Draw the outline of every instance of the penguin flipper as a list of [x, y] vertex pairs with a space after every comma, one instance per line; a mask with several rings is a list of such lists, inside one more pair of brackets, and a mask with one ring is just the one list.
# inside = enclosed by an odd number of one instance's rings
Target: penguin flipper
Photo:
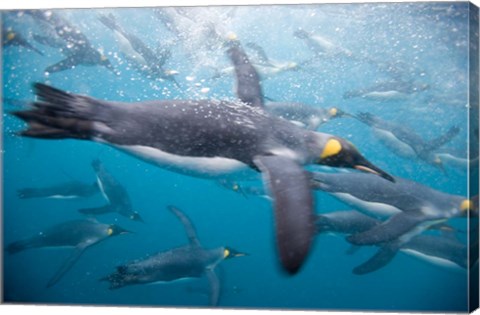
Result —
[[59, 269], [50, 280], [47, 285], [47, 288], [49, 288], [56, 284], [73, 266], [84, 252], [87, 247], [91, 245], [91, 243], [82, 243], [75, 248], [73, 252], [70, 256], [62, 265]]
[[217, 306], [218, 304], [220, 292], [220, 282], [218, 278], [218, 277], [213, 269], [208, 269], [206, 270], [206, 274], [210, 287], [210, 291], [209, 302], [211, 306]]
[[254, 158], [255, 165], [261, 170], [265, 186], [268, 187], [273, 196], [275, 213], [276, 229], [276, 239], [280, 257], [281, 263], [288, 273], [293, 274], [297, 272], [301, 266], [309, 252], [315, 233], [315, 219], [313, 211], [314, 207], [309, 174], [299, 165], [294, 161], [286, 157], [270, 155], [271, 156], [258, 156]]
[[455, 126], [453, 126], [444, 134], [430, 141], [429, 142], [426, 148], [423, 148], [428, 151], [433, 151], [439, 148], [445, 144], [449, 142], [459, 133], [460, 129], [459, 127]]
[[99, 207], [78, 209], [78, 211], [83, 214], [88, 215], [100, 215], [105, 214], [110, 212], [114, 212], [114, 210], [110, 204]]
[[391, 241], [410, 231], [423, 221], [423, 217], [403, 212], [393, 216], [389, 219], [381, 224], [380, 224], [365, 232], [354, 234], [348, 237], [347, 240], [354, 245], [372, 245]]
[[174, 213], [184, 226], [185, 230], [186, 230], [187, 236], [191, 245], [196, 246], [201, 246], [197, 236], [196, 231], [190, 219], [180, 210], [174, 206], [170, 205], [166, 207], [170, 210], [170, 211]]
[[353, 269], [353, 273], [357, 275], [362, 275], [373, 272], [384, 267], [394, 258], [398, 251], [400, 247], [398, 242], [391, 242], [393, 243], [388, 243], [383, 246], [378, 250], [376, 254], [367, 261]]
[[260, 83], [260, 78], [257, 72], [249, 60], [246, 54], [243, 50], [238, 42], [234, 42], [227, 52], [234, 66], [237, 85], [237, 97], [244, 103], [254, 107], [264, 107], [263, 95]]
[[45, 69], [45, 72], [52, 73], [54, 73], [70, 69], [80, 64], [79, 63], [74, 57], [69, 57], [57, 63], [49, 66]]

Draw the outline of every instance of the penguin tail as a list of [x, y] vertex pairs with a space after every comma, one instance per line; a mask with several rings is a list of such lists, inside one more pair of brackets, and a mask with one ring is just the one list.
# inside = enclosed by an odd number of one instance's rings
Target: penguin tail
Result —
[[[125, 282], [124, 277], [125, 279], [125, 274], [122, 273], [117, 270], [118, 271], [114, 273], [99, 279], [99, 281], [104, 282], [109, 282], [110, 284], [109, 289], [112, 290], [118, 289], [124, 286], [125, 286]], [[120, 268], [119, 266], [117, 269]]]
[[37, 99], [32, 105], [33, 109], [12, 112], [12, 114], [24, 121], [28, 124], [28, 128], [20, 132], [21, 136], [38, 138], [55, 139], [73, 138], [84, 139], [90, 139], [95, 135], [100, 133], [96, 131], [97, 125], [105, 131], [109, 128], [102, 121], [105, 104], [92, 98], [63, 91], [41, 83], [34, 83], [34, 89]]
[[6, 248], [6, 251], [10, 254], [15, 254], [24, 250], [31, 248], [31, 242], [28, 240], [21, 240], [9, 244]]
[[23, 188], [25, 189], [21, 189], [17, 190], [17, 194], [18, 198], [22, 199], [26, 199], [40, 197], [40, 194], [39, 194], [37, 189], [29, 188]]

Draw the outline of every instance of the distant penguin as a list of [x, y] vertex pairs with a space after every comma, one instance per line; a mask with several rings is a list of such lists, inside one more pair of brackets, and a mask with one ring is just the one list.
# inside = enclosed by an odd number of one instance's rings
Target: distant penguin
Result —
[[168, 209], [176, 215], [183, 225], [186, 231], [189, 241], [188, 245], [155, 254], [145, 259], [136, 260], [130, 263], [117, 267], [117, 271], [101, 280], [110, 282], [110, 289], [117, 289], [125, 286], [164, 282], [168, 282], [188, 278], [199, 278], [205, 275], [209, 281], [210, 289], [210, 305], [215, 306], [218, 304], [220, 292], [220, 283], [214, 269], [224, 260], [235, 257], [245, 256], [246, 254], [237, 251], [228, 247], [220, 247], [212, 249], [206, 249], [202, 247], [197, 237], [195, 229], [189, 218], [177, 208], [173, 206], [168, 206]]
[[92, 161], [92, 166], [95, 172], [97, 179], [97, 183], [101, 193], [107, 202], [107, 204], [101, 207], [80, 209], [79, 212], [88, 215], [100, 215], [114, 212], [130, 219], [131, 220], [143, 222], [143, 220], [138, 212], [133, 210], [130, 198], [126, 190], [117, 179], [114, 178], [106, 169], [99, 159]]
[[100, 192], [97, 182], [92, 184], [88, 184], [78, 181], [71, 181], [47, 187], [39, 188], [24, 188], [18, 190], [18, 197], [22, 199], [40, 198], [63, 199], [71, 199], [78, 198], [89, 197], [96, 194]]
[[389, 149], [400, 157], [409, 158], [417, 158], [444, 171], [442, 160], [436, 155], [436, 151], [445, 144], [449, 142], [459, 133], [460, 129], [455, 126], [451, 127], [446, 133], [430, 140], [425, 140], [413, 130], [404, 124], [384, 120], [370, 113], [361, 113], [351, 116], [371, 127], [376, 138], [380, 141]]
[[337, 173], [329, 174], [317, 172], [313, 174], [312, 183], [315, 187], [332, 195], [340, 200], [373, 217], [387, 219], [383, 223], [367, 231], [350, 236], [347, 240], [356, 245], [371, 245], [393, 241], [401, 238], [401, 242], [404, 243], [414, 236], [419, 234], [431, 226], [454, 217], [467, 217], [470, 211], [474, 212], [472, 201], [461, 196], [446, 194], [416, 182], [396, 177], [394, 183], [377, 177], [361, 173]]
[[118, 45], [122, 53], [132, 66], [141, 74], [145, 77], [152, 80], [161, 79], [172, 81], [178, 86], [175, 76], [179, 73], [174, 70], [165, 70], [164, 66], [166, 62], [170, 57], [171, 53], [169, 49], [164, 49], [159, 52], [155, 52], [148, 47], [142, 40], [132, 33], [127, 31], [119, 25], [114, 15], [110, 14], [111, 15], [99, 15], [98, 19], [103, 24], [112, 30]]
[[335, 106], [328, 109], [324, 108], [318, 108], [301, 103], [291, 102], [267, 102], [265, 105], [266, 110], [271, 114], [289, 121], [309, 130], [316, 130], [323, 124], [334, 118], [346, 117], [351, 116]]
[[93, 220], [74, 220], [58, 224], [47, 229], [31, 237], [11, 243], [6, 247], [7, 253], [14, 254], [29, 249], [35, 248], [56, 247], [73, 247], [74, 251], [50, 280], [47, 286], [50, 287], [57, 283], [73, 266], [86, 249], [112, 236], [124, 234], [130, 232], [117, 225], [111, 225], [99, 223]]
[[344, 99], [359, 98], [363, 98], [371, 100], [380, 101], [390, 101], [401, 100], [405, 99], [410, 95], [422, 92], [429, 89], [431, 87], [427, 84], [422, 82], [407, 81], [399, 80], [392, 80], [390, 81], [382, 82], [366, 88], [355, 90], [350, 91], [346, 92], [343, 96]]
[[262, 173], [265, 185], [274, 198], [277, 242], [281, 261], [287, 272], [294, 273], [298, 271], [309, 251], [314, 233], [313, 218], [314, 203], [309, 176], [304, 169], [303, 165], [314, 164], [354, 168], [392, 180], [391, 176], [371, 163], [349, 142], [333, 135], [305, 130], [286, 121], [270, 115], [264, 110], [264, 101], [258, 75], [238, 42], [233, 42], [227, 52], [235, 67], [238, 101], [200, 100], [164, 100], [129, 104], [99, 100], [62, 91], [43, 84], [34, 84], [38, 99], [31, 110], [17, 111], [12, 113], [28, 123], [29, 127], [20, 134], [26, 136], [47, 139], [61, 139], [74, 138], [106, 143], [156, 165], [173, 171], [195, 176], [225, 178], [233, 173], [244, 174], [252, 169]]
[[27, 10], [25, 12], [41, 23], [49, 24], [55, 31], [58, 37], [63, 40], [63, 45], [60, 49], [61, 53], [67, 57], [63, 60], [46, 68], [44, 72], [53, 73], [68, 70], [80, 65], [89, 66], [94, 66], [98, 65], [103, 66], [116, 74], [117, 74], [107, 57], [94, 48], [86, 36], [78, 29], [71, 24], [65, 19], [55, 12], [50, 10]]
[[3, 47], [12, 46], [17, 46], [24, 47], [30, 50], [35, 52], [43, 57], [43, 53], [39, 50], [30, 44], [20, 33], [16, 31], [11, 27], [6, 27], [3, 23], [2, 28], [2, 43]]
[[303, 40], [309, 49], [314, 53], [315, 57], [319, 57], [323, 56], [328, 57], [346, 57], [353, 58], [353, 53], [349, 50], [337, 45], [325, 38], [319, 35], [308, 32], [302, 29], [298, 29], [300, 30], [295, 31], [293, 35], [297, 38]]

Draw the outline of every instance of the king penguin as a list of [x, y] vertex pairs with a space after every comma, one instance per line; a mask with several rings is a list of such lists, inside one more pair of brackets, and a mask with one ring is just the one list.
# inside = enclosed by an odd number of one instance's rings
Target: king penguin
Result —
[[143, 222], [143, 220], [137, 211], [133, 211], [131, 201], [127, 191], [120, 183], [118, 180], [109, 173], [100, 160], [97, 159], [91, 162], [96, 175], [98, 186], [103, 196], [108, 203], [108, 204], [100, 207], [81, 209], [78, 211], [87, 215], [100, 215], [113, 212], [118, 213], [123, 216], [128, 218], [131, 220]]
[[24, 136], [47, 139], [64, 139], [73, 138], [100, 142], [108, 144], [164, 168], [190, 175], [206, 177], [225, 177], [230, 173], [250, 168], [262, 173], [265, 186], [269, 188], [274, 200], [277, 243], [281, 262], [287, 272], [296, 274], [308, 254], [314, 234], [313, 195], [310, 184], [310, 178], [302, 165], [312, 164], [354, 168], [393, 180], [391, 176], [370, 162], [348, 141], [329, 134], [305, 130], [279, 118], [270, 115], [263, 109], [263, 96], [258, 75], [238, 42], [233, 40], [227, 52], [235, 67], [238, 101], [204, 100], [167, 100], [132, 103], [110, 102], [66, 92], [40, 83], [34, 85], [38, 98], [32, 109], [12, 113], [29, 124], [27, 129], [20, 133]]
[[92, 184], [88, 184], [75, 180], [70, 181], [59, 184], [47, 187], [39, 188], [25, 188], [18, 190], [18, 197], [22, 199], [40, 198], [63, 199], [71, 199], [89, 197], [94, 195], [100, 192], [97, 182]]
[[119, 25], [114, 15], [111, 14], [107, 15], [100, 15], [98, 19], [103, 24], [111, 30], [123, 55], [138, 72], [147, 78], [152, 80], [159, 79], [170, 80], [178, 86], [178, 84], [174, 76], [179, 73], [174, 70], [165, 70], [164, 66], [170, 55], [170, 50], [164, 48], [158, 52], [155, 52], [148, 47], [141, 39], [132, 33], [127, 31]]
[[57, 283], [73, 266], [86, 249], [107, 239], [112, 236], [130, 233], [128, 231], [119, 226], [99, 223], [93, 220], [72, 220], [51, 227], [31, 237], [11, 243], [6, 248], [7, 252], [14, 254], [29, 249], [36, 248], [73, 247], [74, 249], [72, 253], [50, 280], [47, 286], [50, 287]]
[[459, 133], [460, 129], [456, 126], [452, 127], [444, 134], [431, 140], [425, 140], [413, 130], [402, 124], [384, 120], [370, 113], [360, 113], [357, 115], [351, 116], [371, 127], [376, 137], [389, 149], [400, 157], [409, 158], [417, 158], [426, 162], [443, 170], [442, 160], [436, 155], [435, 151], [442, 146], [450, 141]]
[[396, 177], [394, 183], [363, 173], [313, 173], [313, 185], [318, 189], [327, 192], [342, 201], [369, 215], [386, 221], [367, 231], [352, 235], [347, 240], [356, 245], [370, 245], [399, 240], [403, 243], [407, 242], [411, 237], [420, 233], [431, 226], [455, 217], [466, 217], [473, 208], [473, 202], [460, 196], [443, 193], [416, 182]]
[[60, 51], [66, 58], [57, 63], [47, 67], [44, 72], [53, 73], [68, 70], [80, 65], [89, 66], [93, 66], [100, 65], [105, 67], [116, 74], [117, 73], [110, 62], [108, 58], [96, 49], [93, 46], [85, 35], [77, 28], [72, 25], [65, 19], [55, 12], [50, 10], [26, 10], [25, 13], [29, 14], [38, 22], [50, 25], [55, 31], [58, 37], [63, 41], [63, 45], [60, 49]]
[[220, 283], [214, 269], [223, 261], [230, 258], [248, 255], [227, 247], [220, 247], [212, 249], [206, 249], [202, 247], [197, 237], [195, 229], [189, 218], [180, 210], [173, 206], [166, 207], [178, 218], [185, 228], [189, 242], [188, 245], [161, 252], [142, 260], [137, 260], [133, 262], [117, 267], [116, 272], [100, 280], [110, 282], [110, 289], [117, 289], [126, 286], [152, 283], [167, 282], [188, 278], [199, 278], [205, 275], [208, 279], [210, 286], [210, 305], [215, 306], [218, 304], [220, 289]]

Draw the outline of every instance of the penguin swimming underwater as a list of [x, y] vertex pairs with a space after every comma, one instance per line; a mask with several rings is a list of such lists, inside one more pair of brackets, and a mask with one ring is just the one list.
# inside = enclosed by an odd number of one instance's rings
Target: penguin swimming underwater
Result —
[[434, 139], [429, 140], [425, 140], [414, 131], [403, 124], [399, 124], [391, 121], [386, 121], [375, 115], [368, 113], [361, 113], [351, 116], [371, 127], [375, 135], [386, 147], [399, 156], [407, 158], [417, 158], [426, 162], [443, 170], [442, 161], [435, 153], [436, 150], [453, 139], [459, 133], [460, 129], [456, 126], [452, 127], [444, 134]]
[[142, 40], [132, 33], [128, 32], [118, 24], [114, 15], [112, 14], [107, 15], [99, 15], [98, 20], [113, 32], [119, 47], [123, 55], [127, 58], [130, 63], [139, 73], [148, 78], [153, 80], [158, 79], [170, 80], [178, 86], [174, 76], [178, 74], [178, 72], [173, 70], [166, 70], [163, 68], [170, 55], [170, 50], [166, 49], [163, 49], [159, 52], [155, 52], [148, 47]]
[[6, 248], [7, 252], [14, 254], [25, 250], [34, 248], [57, 247], [75, 247], [69, 258], [65, 261], [46, 286], [50, 287], [57, 283], [73, 266], [86, 249], [107, 239], [112, 236], [130, 233], [128, 231], [119, 226], [99, 223], [93, 220], [72, 220], [51, 227], [31, 237], [11, 243]]
[[131, 220], [143, 222], [143, 220], [139, 214], [139, 213], [133, 210], [130, 198], [125, 188], [109, 173], [99, 159], [92, 161], [92, 166], [96, 174], [98, 186], [102, 194], [108, 203], [108, 204], [100, 207], [80, 209], [79, 212], [88, 215], [101, 215], [106, 213], [115, 212]]
[[67, 57], [63, 60], [46, 68], [45, 72], [50, 73], [54, 73], [74, 68], [79, 65], [90, 66], [100, 65], [117, 74], [107, 57], [94, 48], [86, 36], [78, 29], [72, 25], [65, 19], [53, 11], [49, 10], [27, 10], [25, 12], [41, 23], [48, 24], [54, 29], [58, 37], [63, 40], [64, 44], [60, 49], [61, 53]]
[[346, 99], [356, 98], [358, 97], [372, 100], [381, 101], [386, 101], [401, 100], [406, 98], [410, 95], [428, 90], [430, 87], [429, 85], [422, 82], [416, 82], [412, 80], [407, 81], [403, 80], [399, 80], [395, 79], [390, 81], [382, 82], [366, 88], [355, 90], [349, 91], [343, 94], [343, 98]]
[[473, 202], [461, 196], [447, 194], [415, 182], [397, 177], [394, 183], [377, 177], [362, 173], [339, 173], [335, 174], [313, 173], [312, 186], [328, 193], [368, 215], [378, 218], [388, 218], [385, 222], [367, 231], [350, 236], [347, 240], [356, 245], [372, 245], [384, 242], [390, 242], [402, 237], [402, 243], [433, 225], [451, 218], [467, 216], [470, 210], [473, 210]]
[[43, 53], [28, 42], [21, 34], [10, 27], [5, 27], [4, 23], [2, 26], [2, 43], [3, 47], [12, 46], [17, 46], [24, 47], [28, 49], [37, 53], [42, 56], [44, 55]]
[[263, 98], [258, 75], [238, 43], [227, 50], [236, 69], [238, 102], [210, 100], [167, 100], [133, 103], [109, 102], [65, 92], [39, 83], [34, 85], [38, 99], [31, 110], [19, 111], [12, 113], [29, 124], [20, 135], [46, 139], [59, 139], [74, 138], [106, 143], [161, 167], [185, 174], [206, 177], [223, 177], [236, 171], [244, 171], [249, 168], [262, 172], [264, 182], [274, 196], [277, 240], [282, 264], [289, 273], [296, 273], [308, 254], [314, 232], [313, 215], [313, 198], [309, 178], [302, 165], [317, 164], [335, 167], [349, 167], [376, 174], [392, 181], [391, 176], [365, 159], [351, 143], [333, 135], [305, 130], [286, 121], [269, 115], [263, 108]]
[[[468, 269], [468, 247], [459, 241], [450, 237], [438, 235], [430, 235], [427, 234], [414, 236], [412, 239], [393, 250], [389, 248], [389, 255], [384, 255], [377, 254], [366, 262], [354, 268], [353, 273], [359, 275], [370, 273], [386, 266], [394, 257], [398, 251], [425, 261], [431, 264], [452, 269]], [[350, 211], [339, 211], [317, 215], [317, 230], [319, 234], [326, 233], [338, 233], [350, 235], [367, 231], [383, 222], [354, 210]], [[381, 248], [379, 252], [386, 251]]]
[[92, 184], [88, 184], [78, 181], [73, 180], [62, 184], [54, 185], [49, 187], [37, 188], [24, 188], [18, 190], [18, 197], [22, 199], [41, 198], [64, 199], [71, 199], [76, 198], [89, 197], [96, 194], [100, 192], [97, 182]]
[[212, 249], [206, 249], [202, 247], [199, 241], [194, 227], [189, 218], [182, 212], [174, 206], [166, 207], [180, 220], [186, 231], [189, 241], [188, 245], [161, 252], [142, 260], [137, 260], [133, 262], [117, 267], [116, 272], [100, 280], [110, 282], [110, 289], [117, 289], [125, 286], [163, 282], [168, 282], [188, 278], [199, 278], [205, 275], [208, 279], [210, 287], [210, 305], [215, 306], [218, 304], [220, 289], [220, 283], [214, 269], [223, 261], [230, 258], [245, 256], [246, 254], [237, 251], [228, 247], [220, 247]]
[[351, 116], [335, 106], [328, 109], [322, 108], [318, 108], [301, 103], [291, 102], [269, 102], [265, 104], [265, 109], [271, 114], [299, 125], [309, 130], [316, 130], [323, 124], [334, 118], [346, 117]]

